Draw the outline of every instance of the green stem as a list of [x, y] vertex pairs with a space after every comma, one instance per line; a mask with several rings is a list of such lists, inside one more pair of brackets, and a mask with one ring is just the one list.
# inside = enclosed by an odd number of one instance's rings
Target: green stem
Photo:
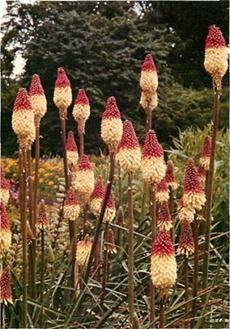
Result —
[[20, 197], [20, 201], [21, 209], [20, 207], [21, 225], [22, 241], [23, 263], [22, 275], [23, 279], [22, 289], [23, 295], [23, 306], [22, 310], [23, 328], [27, 328], [27, 291], [28, 275], [27, 270], [28, 272], [28, 268], [27, 245], [27, 224], [26, 193], [26, 182], [27, 160], [27, 152], [25, 148], [23, 148], [19, 151], [20, 157], [19, 161], [20, 163], [20, 182], [21, 186], [20, 190], [21, 194]]
[[134, 283], [133, 279], [134, 273], [134, 257], [133, 253], [134, 245], [134, 224], [133, 203], [133, 198], [132, 183], [133, 175], [132, 173], [128, 173], [128, 205], [129, 227], [129, 234], [128, 255], [128, 266], [129, 270], [128, 277], [129, 282], [128, 293], [129, 315], [130, 322], [131, 328], [134, 328]]
[[[220, 93], [216, 88], [214, 91], [214, 115], [212, 133], [211, 152], [210, 161], [210, 165], [208, 174], [207, 187], [206, 213], [205, 220], [206, 218], [205, 227], [205, 236], [204, 253], [203, 276], [203, 289], [206, 289], [208, 286], [208, 272], [209, 268], [210, 248], [210, 241], [211, 219], [211, 214], [213, 194], [213, 183], [214, 171], [215, 157], [216, 143], [218, 127], [219, 117], [219, 103]], [[207, 302], [207, 296], [204, 296], [204, 302]]]

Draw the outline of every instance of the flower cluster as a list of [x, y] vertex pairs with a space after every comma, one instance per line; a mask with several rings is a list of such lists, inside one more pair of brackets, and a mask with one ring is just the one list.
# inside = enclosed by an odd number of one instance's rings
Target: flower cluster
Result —
[[58, 75], [55, 83], [54, 94], [53, 99], [55, 104], [59, 110], [60, 117], [62, 118], [66, 118], [67, 114], [67, 110], [70, 105], [72, 101], [72, 94], [70, 82], [66, 74], [64, 69], [61, 67], [62, 68], [58, 68]]
[[205, 48], [205, 55], [204, 66], [206, 71], [211, 75], [213, 81], [214, 89], [221, 90], [222, 79], [226, 72], [228, 67], [228, 48], [226, 47], [226, 43], [224, 38], [220, 29], [214, 25], [209, 27], [209, 31], [208, 35], [206, 39]]
[[120, 141], [122, 136], [123, 128], [120, 112], [117, 106], [115, 97], [110, 97], [107, 101], [106, 108], [103, 114], [101, 124], [101, 136], [103, 140], [107, 145], [110, 151], [110, 152], [115, 151]]
[[166, 231], [162, 230], [159, 233], [155, 241], [152, 246], [151, 255], [151, 279], [153, 284], [159, 291], [159, 295], [163, 298], [167, 296], [169, 290], [174, 284], [176, 280], [177, 276], [177, 266], [176, 262], [174, 249], [169, 235]]
[[157, 138], [156, 134], [154, 130], [149, 130], [149, 131], [146, 136], [142, 153], [142, 162], [141, 167], [143, 178], [147, 183], [152, 184], [158, 184], [162, 180], [165, 175], [166, 171], [166, 166], [164, 160], [163, 154], [163, 150], [157, 139]]
[[118, 150], [117, 152], [116, 159], [119, 163], [122, 169], [127, 172], [134, 172], [140, 167], [141, 163], [141, 152], [138, 140], [134, 130], [134, 128], [131, 122], [132, 121], [126, 120], [123, 124], [123, 132], [121, 140], [118, 146]]
[[85, 133], [85, 124], [90, 115], [90, 105], [88, 97], [87, 97], [84, 89], [80, 89], [74, 103], [73, 114], [74, 119], [77, 121], [78, 125], [78, 131], [83, 134]]
[[156, 67], [151, 54], [147, 54], [149, 55], [146, 55], [145, 60], [141, 68], [141, 72], [140, 85], [142, 89], [141, 98], [140, 103], [146, 112], [154, 110], [157, 107], [158, 103], [157, 89], [158, 87], [158, 77]]

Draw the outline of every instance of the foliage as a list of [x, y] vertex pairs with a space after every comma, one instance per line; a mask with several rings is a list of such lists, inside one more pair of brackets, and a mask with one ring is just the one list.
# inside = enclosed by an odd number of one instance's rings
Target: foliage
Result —
[[[50, 222], [50, 226], [45, 235], [46, 245], [45, 290], [44, 319], [43, 328], [52, 328], [56, 326], [60, 328], [88, 327], [101, 328], [124, 328], [128, 325], [127, 301], [128, 278], [127, 280], [128, 262], [127, 256], [128, 248], [128, 222], [127, 193], [128, 189], [127, 174], [121, 172], [122, 190], [122, 199], [124, 210], [124, 224], [120, 227], [115, 221], [110, 225], [114, 230], [117, 244], [118, 229], [123, 230], [121, 244], [117, 245], [118, 255], [110, 255], [110, 273], [108, 279], [107, 292], [104, 309], [99, 306], [101, 287], [100, 283], [91, 278], [84, 291], [84, 300], [80, 299], [81, 293], [75, 300], [71, 293], [69, 272], [70, 266], [69, 256], [70, 250], [68, 239], [68, 223], [60, 217], [60, 208], [62, 201], [62, 166], [61, 159], [40, 160], [40, 178], [45, 177], [44, 182], [40, 181], [40, 193], [47, 193], [51, 199], [50, 191], [47, 187], [47, 182], [59, 177], [59, 192], [52, 185], [53, 193], [57, 195], [58, 199], [46, 208]], [[215, 180], [215, 192], [212, 229], [209, 282], [209, 288], [210, 293], [208, 306], [204, 309], [199, 297], [196, 311], [205, 319], [204, 328], [227, 328], [228, 307], [223, 297], [227, 292], [228, 287], [227, 246], [227, 223], [226, 219], [228, 192], [228, 173], [226, 164], [228, 160], [228, 134], [222, 130], [218, 132], [217, 165]], [[133, 183], [135, 229], [134, 268], [135, 296], [135, 307], [141, 328], [150, 328], [147, 316], [149, 304], [149, 262], [151, 239], [150, 216], [148, 208], [149, 200], [146, 201], [146, 216], [144, 222], [140, 221], [141, 214], [142, 182], [141, 173], [136, 172]], [[179, 131], [179, 137], [173, 139], [174, 147], [165, 151], [175, 164], [176, 177], [180, 186], [175, 195], [176, 205], [180, 197], [186, 160], [191, 157], [198, 163], [203, 144], [204, 137], [210, 132], [210, 125], [203, 130], [190, 128], [185, 131]], [[18, 301], [21, 294], [21, 258], [19, 221], [15, 220], [11, 203], [10, 219], [12, 224], [13, 240], [11, 248], [4, 261], [12, 265], [14, 304], [5, 310], [10, 327], [20, 327], [20, 309], [21, 305]], [[166, 308], [167, 322], [165, 328], [180, 328], [184, 326], [184, 299], [183, 256], [177, 256], [178, 278], [177, 283], [170, 293]], [[101, 175], [105, 181], [108, 175], [108, 159], [104, 157], [94, 157], [90, 158], [94, 164], [95, 176]], [[30, 299], [29, 304], [35, 315], [30, 317], [30, 324], [37, 328], [42, 305], [37, 300]], [[17, 180], [16, 171], [16, 161], [11, 159], [4, 159], [4, 167], [8, 178], [15, 177]], [[39, 293], [40, 267], [40, 233], [37, 229], [37, 288]], [[93, 236], [96, 223], [95, 217], [89, 212], [90, 236]], [[114, 189], [116, 201], [118, 207], [118, 172], [116, 168]], [[177, 246], [179, 231], [177, 216], [175, 211], [174, 220]], [[193, 270], [189, 272], [189, 282], [192, 282]], [[193, 256], [189, 256], [189, 263], [192, 269]], [[203, 233], [201, 233], [200, 242], [201, 247], [203, 242]], [[159, 318], [157, 314], [154, 324], [158, 324]], [[202, 268], [202, 255], [200, 261], [200, 271]], [[80, 228], [82, 224], [82, 216], [79, 220]], [[201, 295], [205, 292], [200, 290]]]

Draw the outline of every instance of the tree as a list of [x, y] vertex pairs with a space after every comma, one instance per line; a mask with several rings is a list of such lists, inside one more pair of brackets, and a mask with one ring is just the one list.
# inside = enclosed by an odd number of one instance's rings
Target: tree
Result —
[[[211, 119], [211, 112], [201, 110], [201, 105], [205, 103], [206, 109], [211, 108], [211, 100], [203, 99], [200, 94], [190, 89], [186, 90], [175, 82], [169, 64], [172, 52], [172, 42], [181, 38], [169, 29], [161, 17], [158, 24], [152, 24], [152, 15], [162, 16], [161, 7], [145, 3], [137, 9], [137, 3], [118, 2], [114, 3], [78, 2], [41, 2], [32, 6], [17, 3], [18, 9], [17, 21], [12, 13], [15, 9], [14, 5], [10, 4], [9, 9], [11, 19], [3, 27], [6, 32], [3, 39], [5, 52], [3, 61], [11, 63], [10, 52], [7, 47], [13, 42], [18, 44], [17, 49], [22, 50], [26, 61], [25, 71], [20, 81], [23, 86], [28, 88], [33, 74], [40, 74], [48, 101], [48, 112], [42, 122], [41, 131], [43, 136], [42, 145], [43, 152], [59, 153], [61, 148], [59, 142], [59, 121], [58, 112], [54, 105], [52, 98], [58, 67], [63, 66], [69, 76], [73, 90], [73, 99], [75, 99], [78, 89], [85, 88], [91, 103], [91, 115], [86, 126], [86, 152], [99, 153], [99, 149], [106, 148], [100, 137], [100, 125], [101, 115], [105, 107], [106, 100], [111, 94], [115, 96], [124, 119], [132, 119], [135, 123], [138, 134], [143, 141], [145, 130], [145, 115], [139, 104], [140, 94], [139, 82], [141, 65], [147, 53], [152, 53], [158, 69], [159, 79], [159, 106], [154, 113], [154, 127], [159, 135], [159, 140], [167, 145], [170, 143], [170, 136], [177, 133], [176, 125], [183, 129], [194, 123], [201, 126]], [[72, 106], [69, 110], [67, 128], [76, 131], [76, 125], [71, 114]], [[13, 107], [5, 103], [3, 113], [9, 113]], [[6, 70], [9, 78], [12, 69], [9, 64]]]

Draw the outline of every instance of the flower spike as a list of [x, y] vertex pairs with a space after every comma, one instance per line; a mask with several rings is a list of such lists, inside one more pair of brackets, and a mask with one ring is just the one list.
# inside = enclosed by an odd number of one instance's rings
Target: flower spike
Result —
[[72, 101], [72, 94], [70, 82], [65, 72], [64, 68], [60, 67], [59, 69], [58, 67], [58, 75], [55, 84], [54, 95], [53, 99], [55, 104], [59, 110], [60, 117], [62, 118], [66, 118], [67, 114], [67, 110], [70, 105]]
[[169, 235], [166, 231], [160, 231], [155, 241], [152, 246], [151, 255], [151, 278], [153, 285], [159, 290], [159, 294], [161, 298], [166, 297], [170, 288], [174, 285], [177, 277], [177, 266], [176, 262], [174, 249]]
[[211, 149], [211, 140], [210, 136], [206, 136], [204, 142], [203, 149], [201, 155], [200, 160], [199, 162], [202, 167], [207, 171], [209, 170], [210, 163]]
[[0, 202], [1, 202], [6, 206], [9, 200], [10, 194], [10, 184], [7, 180], [4, 173], [3, 167], [1, 167], [1, 181], [0, 198]]
[[25, 148], [30, 148], [35, 139], [35, 134], [34, 113], [32, 107], [32, 105], [27, 92], [25, 88], [20, 88], [15, 101], [13, 109], [12, 122], [12, 127], [14, 131], [17, 136], [20, 147]]
[[189, 221], [185, 219], [182, 221], [181, 222], [181, 231], [179, 239], [179, 243], [177, 251], [178, 254], [184, 255], [187, 257], [192, 254], [194, 253], [194, 240], [193, 238], [191, 226]]
[[228, 67], [228, 48], [226, 47], [226, 43], [222, 33], [220, 29], [214, 25], [209, 27], [209, 31], [208, 35], [206, 39], [205, 48], [205, 55], [204, 66], [206, 71], [211, 75], [213, 82], [214, 88], [217, 88], [217, 90], [221, 90], [222, 79], [226, 72]]
[[143, 91], [147, 91], [153, 93], [154, 93], [157, 91], [158, 85], [158, 79], [156, 67], [151, 54], [147, 54], [149, 55], [146, 55], [144, 62], [141, 68], [141, 72], [140, 85]]
[[80, 212], [80, 206], [77, 199], [77, 195], [76, 194], [72, 188], [71, 188], [67, 191], [66, 196], [66, 198], [65, 198], [63, 210], [64, 216], [65, 219], [74, 220], [78, 219]]
[[193, 208], [197, 210], [201, 210], [202, 207], [205, 203], [206, 199], [205, 194], [203, 189], [197, 172], [194, 165], [194, 161], [190, 158], [187, 162], [183, 189], [183, 198], [184, 204], [188, 207]]
[[12, 234], [11, 233], [10, 224], [7, 212], [5, 207], [3, 203], [0, 203], [0, 219], [1, 217], [0, 224], [0, 255], [2, 255], [9, 250], [11, 243], [11, 238]]
[[90, 205], [90, 209], [92, 212], [96, 217], [99, 216], [101, 209], [101, 205], [103, 200], [104, 194], [104, 187], [103, 182], [101, 178], [102, 177], [99, 177], [96, 182], [94, 188], [91, 199]]
[[88, 156], [83, 154], [80, 158], [79, 162], [75, 171], [72, 176], [72, 184], [73, 188], [77, 191], [78, 195], [82, 201], [84, 203], [88, 203], [89, 201], [94, 188], [94, 172], [92, 166], [92, 165], [89, 160]]
[[123, 127], [121, 119], [121, 117], [118, 107], [117, 109], [116, 98], [114, 97], [110, 97], [107, 101], [106, 108], [104, 112], [102, 117], [101, 128], [101, 136], [103, 140], [107, 145], [110, 151], [110, 152], [115, 151], [121, 139], [122, 135]]
[[78, 124], [78, 129], [80, 133], [84, 134], [85, 132], [85, 124], [90, 115], [90, 104], [87, 96], [84, 89], [80, 89], [76, 98], [74, 105], [73, 112], [73, 116], [75, 120]]
[[6, 305], [9, 303], [13, 304], [13, 300], [11, 286], [11, 275], [10, 268], [11, 267], [7, 266], [2, 273], [0, 279], [0, 303], [2, 303]]
[[149, 130], [149, 131], [146, 136], [142, 153], [143, 157], [141, 166], [142, 172], [143, 177], [146, 182], [150, 184], [158, 184], [165, 175], [166, 169], [166, 167], [163, 156], [163, 150], [157, 139], [157, 138], [156, 134], [154, 130]]
[[42, 118], [45, 114], [47, 111], [47, 101], [44, 92], [44, 90], [41, 84], [40, 78], [38, 74], [34, 74], [32, 77], [31, 85], [30, 86], [29, 95], [32, 106], [34, 112], [35, 120], [35, 124], [38, 125], [39, 125]]
[[123, 132], [121, 140], [118, 146], [118, 151], [116, 157], [116, 159], [119, 163], [122, 169], [127, 172], [134, 172], [140, 167], [141, 163], [141, 153], [138, 140], [134, 130], [134, 128], [131, 122], [132, 121], [126, 120], [123, 124]]
[[78, 153], [78, 149], [76, 143], [74, 139], [74, 136], [73, 131], [69, 131], [66, 143], [66, 148], [67, 162], [70, 169], [72, 166], [76, 166], [78, 161], [79, 156]]

